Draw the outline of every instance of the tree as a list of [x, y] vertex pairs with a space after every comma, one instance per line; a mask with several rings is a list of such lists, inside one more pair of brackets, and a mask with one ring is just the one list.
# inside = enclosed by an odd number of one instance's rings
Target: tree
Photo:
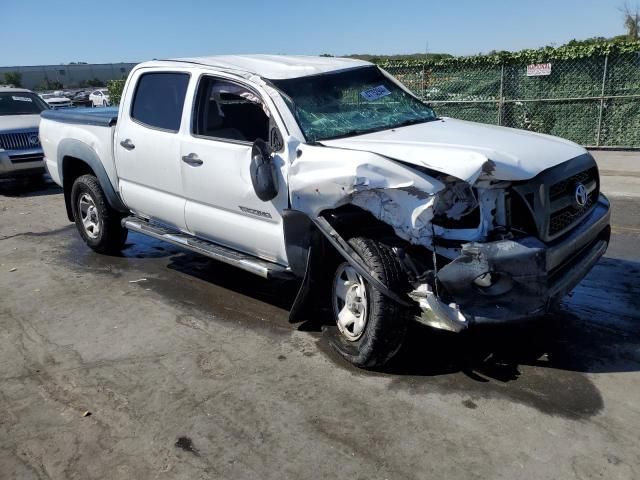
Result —
[[637, 5], [633, 8], [630, 7], [629, 4], [626, 4], [620, 9], [624, 18], [624, 26], [627, 31], [627, 39], [634, 41], [639, 39], [640, 27], [640, 9]]
[[38, 91], [51, 90], [60, 90], [64, 88], [62, 83], [58, 81], [52, 81], [48, 79], [46, 79], [36, 86], [36, 90]]
[[88, 86], [93, 87], [102, 87], [104, 86], [104, 82], [97, 78], [93, 78], [95, 79], [89, 80], [86, 82]]
[[17, 88], [22, 87], [22, 76], [20, 72], [6, 72], [4, 75], [5, 83], [12, 85]]
[[108, 93], [109, 91], [110, 103], [113, 105], [118, 105], [120, 102], [122, 94], [126, 80], [124, 78], [120, 80], [109, 80], [107, 83]]

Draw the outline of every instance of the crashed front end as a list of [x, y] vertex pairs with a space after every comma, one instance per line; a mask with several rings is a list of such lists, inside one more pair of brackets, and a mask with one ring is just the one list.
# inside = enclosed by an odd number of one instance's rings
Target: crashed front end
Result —
[[[513, 181], [496, 179], [492, 161], [486, 160], [471, 182], [427, 169], [385, 159], [386, 164], [370, 156], [364, 163], [355, 162], [356, 170], [353, 174], [335, 175], [336, 170], [306, 170], [304, 163], [299, 164], [298, 179], [293, 181], [292, 203], [312, 215], [322, 215], [321, 208], [329, 200], [333, 208], [348, 204], [367, 212], [381, 222], [391, 227], [396, 235], [407, 243], [407, 248], [397, 250], [413, 286], [410, 296], [420, 307], [419, 322], [457, 332], [473, 324], [509, 322], [540, 316], [576, 286], [606, 251], [610, 234], [608, 200], [600, 194], [598, 172], [593, 158], [587, 153], [543, 171], [532, 179]], [[314, 185], [305, 185], [304, 177], [313, 173]], [[578, 185], [582, 197], [575, 196]]]
[[[448, 306], [453, 304], [462, 314], [451, 327], [474, 323], [495, 323], [526, 319], [542, 315], [578, 284], [606, 251], [610, 235], [610, 204], [600, 192], [598, 171], [593, 159], [588, 153], [544, 171], [531, 180], [511, 183], [503, 192], [504, 202], [497, 203], [493, 212], [504, 210], [504, 218], [494, 217], [494, 224], [487, 237], [461, 243], [458, 255], [438, 271], [439, 299]], [[413, 295], [424, 307], [427, 296], [418, 291]]]

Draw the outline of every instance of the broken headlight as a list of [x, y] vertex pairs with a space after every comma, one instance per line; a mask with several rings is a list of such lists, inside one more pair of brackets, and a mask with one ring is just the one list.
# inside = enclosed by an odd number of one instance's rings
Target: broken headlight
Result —
[[448, 177], [445, 182], [446, 188], [438, 193], [434, 209], [433, 223], [445, 228], [474, 228], [478, 226], [480, 222], [480, 211], [476, 191], [466, 182]]

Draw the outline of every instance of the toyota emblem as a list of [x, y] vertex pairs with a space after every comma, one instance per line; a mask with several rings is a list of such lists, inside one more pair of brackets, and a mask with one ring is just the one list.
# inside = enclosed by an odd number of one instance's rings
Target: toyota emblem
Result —
[[40, 144], [39, 138], [37, 134], [33, 134], [28, 137], [29, 144], [33, 146], [36, 146]]
[[582, 183], [578, 183], [575, 188], [575, 201], [577, 206], [581, 208], [585, 206], [587, 202], [588, 198], [587, 189]]

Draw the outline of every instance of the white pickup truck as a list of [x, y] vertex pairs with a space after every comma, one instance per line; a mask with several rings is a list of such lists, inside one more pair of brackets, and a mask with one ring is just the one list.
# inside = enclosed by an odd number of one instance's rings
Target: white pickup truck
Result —
[[142, 63], [133, 69], [125, 85], [119, 111], [43, 111], [40, 131], [48, 172], [63, 189], [68, 214], [85, 242], [98, 253], [123, 249], [128, 230], [146, 234], [268, 278], [293, 278], [301, 284], [290, 314], [292, 322], [324, 311], [336, 328], [331, 342], [340, 354], [359, 367], [381, 366], [398, 351], [410, 320], [458, 332], [475, 324], [518, 321], [543, 315], [585, 276], [606, 250], [610, 234], [608, 200], [599, 192], [599, 172], [592, 156], [577, 144], [550, 136], [440, 117], [385, 71], [369, 63], [350, 59], [256, 55], [190, 58]]

